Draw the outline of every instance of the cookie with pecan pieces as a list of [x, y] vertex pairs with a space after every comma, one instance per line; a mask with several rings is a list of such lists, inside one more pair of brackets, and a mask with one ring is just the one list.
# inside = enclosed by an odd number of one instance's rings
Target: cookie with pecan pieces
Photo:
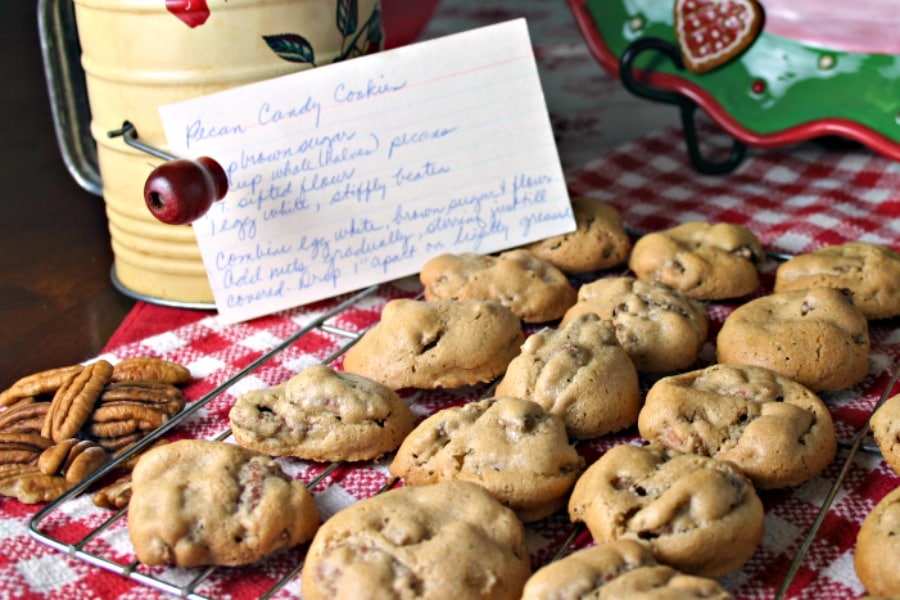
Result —
[[383, 309], [380, 322], [370, 329], [344, 355], [343, 367], [345, 371], [358, 374], [382, 383], [395, 390], [403, 388], [456, 388], [490, 381], [504, 372], [512, 358], [517, 355], [524, 338], [520, 321], [510, 309], [496, 302], [443, 300], [437, 301], [421, 301], [406, 299], [398, 299], [387, 302]]
[[868, 319], [883, 319], [900, 315], [900, 252], [884, 245], [862, 242], [850, 242], [845, 244], [827, 246], [812, 252], [798, 255], [781, 264], [776, 271], [774, 290], [778, 292], [819, 287], [828, 287], [844, 290], [849, 293], [854, 303]]
[[653, 280], [641, 280], [630, 277], [610, 277], [584, 284], [579, 290], [577, 303], [566, 312], [560, 324], [565, 326], [580, 315], [590, 312], [614, 324], [616, 337], [634, 363], [640, 373], [665, 373], [687, 368], [695, 363], [707, 338], [709, 326], [708, 312], [703, 304], [665, 283]]
[[504, 504], [515, 510], [524, 522], [534, 521], [545, 517], [564, 505], [566, 495], [583, 469], [583, 460], [569, 441], [564, 424], [560, 418], [547, 413], [536, 403], [516, 398], [494, 397], [439, 411], [419, 424], [400, 446], [390, 466], [390, 473], [412, 485], [425, 485], [447, 480], [467, 480], [483, 486]]
[[623, 538], [641, 540], [648, 544], [656, 560], [686, 573], [716, 578], [738, 569], [753, 555], [762, 538], [764, 526], [763, 506], [750, 481], [732, 464], [707, 457], [675, 452], [658, 445], [640, 447], [623, 443], [612, 448], [589, 467], [576, 483], [569, 501], [570, 520], [584, 522], [598, 544]]
[[631, 239], [624, 228], [621, 216], [615, 208], [607, 203], [581, 196], [571, 198], [572, 208], [576, 223], [575, 231], [551, 237], [523, 246], [537, 257], [552, 264], [565, 273], [578, 274], [588, 273], [617, 266], [625, 261], [632, 247]]
[[170, 564], [187, 567], [206, 565], [238, 566], [253, 563], [282, 549], [292, 547], [311, 538], [320, 522], [313, 498], [302, 482], [290, 479], [273, 459], [230, 443], [199, 440], [180, 440], [151, 449], [140, 458], [134, 470], [128, 513], [128, 531], [139, 561], [147, 565]]
[[325, 365], [311, 365], [279, 387], [252, 391], [240, 396], [228, 414], [232, 432], [239, 445], [273, 456], [292, 456], [308, 460], [330, 462], [371, 460], [396, 449], [405, 436], [413, 429], [416, 418], [406, 403], [390, 387], [358, 375], [337, 371]]
[[716, 339], [717, 362], [728, 364], [744, 364], [764, 367], [792, 379], [816, 392], [841, 390], [857, 384], [868, 375], [870, 342], [867, 319], [846, 295], [834, 288], [817, 288], [776, 293], [754, 299], [738, 307], [726, 317]]
[[661, 564], [654, 559], [647, 544], [625, 538], [579, 550], [559, 560], [549, 563], [533, 574], [526, 584], [521, 600], [551, 600], [601, 598], [626, 598], [632, 600], [702, 600], [727, 600], [733, 597], [714, 579], [683, 574], [669, 566]]
[[426, 300], [477, 300], [497, 302], [507, 307], [522, 320], [528, 323], [542, 323], [559, 319], [576, 300], [576, 291], [562, 271], [547, 261], [540, 259], [528, 250], [516, 249], [493, 256], [474, 253], [444, 254], [430, 260], [421, 268], [420, 277]]
[[836, 455], [837, 444], [831, 415], [823, 401], [807, 388], [768, 369], [741, 365], [714, 365], [707, 368], [660, 379], [650, 388], [638, 420], [638, 428], [644, 438], [680, 452], [698, 454], [728, 461], [739, 467], [753, 482], [758, 490], [799, 485], [822, 472]]
[[511, 600], [519, 598], [524, 584], [531, 572], [530, 558], [523, 525], [509, 508], [505, 507], [479, 485], [463, 481], [449, 481], [425, 486], [400, 487], [355, 503], [336, 513], [323, 524], [310, 545], [301, 575], [302, 596], [307, 600], [375, 598], [473, 599]]
[[870, 419], [870, 423], [873, 436], [886, 462], [900, 476], [900, 393], [886, 400], [875, 412]]
[[764, 260], [765, 254], [757, 237], [747, 228], [736, 224], [695, 221], [686, 223], [664, 230], [647, 234], [635, 241], [628, 265], [639, 279], [651, 279], [661, 281], [698, 300], [721, 300], [745, 296], [759, 289], [760, 282], [757, 265]]
[[896, 557], [900, 555], [900, 486], [881, 499], [864, 520], [857, 535], [854, 556], [854, 564], [857, 575], [868, 593], [874, 596], [881, 596], [895, 598], [900, 594], [900, 572], [896, 567]]
[[593, 314], [584, 314], [560, 329], [545, 329], [530, 336], [524, 343], [520, 355], [513, 359], [495, 390], [496, 395], [523, 398], [535, 402], [548, 412], [562, 419], [570, 437], [582, 439], [594, 438], [630, 427], [635, 424], [641, 405], [638, 374], [630, 358], [617, 341], [612, 325]]

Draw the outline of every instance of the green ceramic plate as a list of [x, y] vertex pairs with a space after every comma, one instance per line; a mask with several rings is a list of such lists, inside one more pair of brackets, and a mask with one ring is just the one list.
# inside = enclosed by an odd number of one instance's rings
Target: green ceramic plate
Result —
[[[640, 54], [632, 65], [648, 85], [689, 98], [733, 137], [750, 146], [767, 147], [787, 145], [822, 136], [838, 136], [855, 140], [894, 160], [900, 160], [900, 31], [900, 2], [890, 0], [861, 2], [870, 14], [858, 14], [852, 24], [845, 15], [817, 22], [797, 16], [794, 24], [788, 10], [804, 8], [784, 2], [758, 0], [766, 15], [761, 33], [742, 54], [714, 70], [697, 75], [657, 56]], [[673, 0], [567, 0], [592, 53], [604, 68], [618, 76], [622, 54], [639, 40], [655, 38], [675, 45]], [[852, 10], [853, 2], [820, 0], [813, 7], [820, 12]], [[771, 19], [767, 9], [778, 10], [778, 19]], [[880, 5], [887, 11], [879, 14], [871, 9]], [[854, 39], [853, 27], [860, 32]]]

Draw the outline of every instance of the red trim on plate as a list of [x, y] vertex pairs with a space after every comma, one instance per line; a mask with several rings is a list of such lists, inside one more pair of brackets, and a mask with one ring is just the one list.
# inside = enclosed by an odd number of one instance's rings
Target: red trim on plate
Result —
[[[746, 144], [758, 147], [775, 147], [798, 143], [820, 136], [840, 136], [854, 140], [894, 160], [900, 161], [900, 144], [869, 128], [847, 119], [840, 118], [818, 119], [773, 133], [762, 134], [749, 130], [732, 117], [716, 100], [712, 95], [702, 88], [677, 76], [658, 72], [640, 72], [635, 75], [643, 81], [654, 86], [679, 93], [692, 100], [729, 134]], [[610, 49], [600, 35], [591, 16], [586, 9], [586, 0], [567, 0], [577, 25], [585, 40], [589, 50], [602, 67], [614, 76], [619, 77], [619, 58]]]

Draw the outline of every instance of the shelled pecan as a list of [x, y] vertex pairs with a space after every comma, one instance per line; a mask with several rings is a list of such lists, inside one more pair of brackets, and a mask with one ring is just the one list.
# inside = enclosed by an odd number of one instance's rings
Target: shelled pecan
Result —
[[42, 452], [53, 443], [39, 435], [31, 433], [20, 433], [0, 432], [0, 465], [11, 464], [34, 464]]
[[112, 378], [113, 382], [128, 381], [160, 381], [176, 385], [183, 385], [189, 382], [191, 378], [190, 371], [184, 366], [174, 362], [152, 357], [136, 357], [122, 360], [114, 366]]
[[57, 499], [71, 487], [64, 477], [57, 475], [48, 475], [40, 471], [36, 464], [0, 464], [0, 495], [13, 497], [26, 504], [33, 504], [41, 502], [47, 502]]
[[42, 429], [42, 435], [54, 441], [58, 441], [74, 437], [88, 420], [103, 389], [109, 381], [112, 373], [112, 365], [104, 360], [98, 360], [84, 368], [72, 378], [65, 381], [53, 397], [50, 409]]
[[83, 365], [72, 365], [43, 371], [21, 378], [10, 387], [0, 393], [0, 407], [10, 407], [21, 401], [32, 399], [38, 396], [55, 394], [63, 384], [83, 370]]
[[40, 435], [45, 419], [50, 407], [50, 402], [29, 400], [19, 402], [0, 413], [0, 432], [13, 433], [29, 433]]
[[106, 485], [95, 493], [92, 499], [95, 506], [102, 508], [113, 509], [120, 509], [127, 505], [131, 497], [132, 479], [130, 472], [110, 484]]

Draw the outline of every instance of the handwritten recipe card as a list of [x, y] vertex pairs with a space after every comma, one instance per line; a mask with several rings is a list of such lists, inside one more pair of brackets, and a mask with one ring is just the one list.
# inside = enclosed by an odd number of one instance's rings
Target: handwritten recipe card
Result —
[[221, 319], [234, 323], [416, 273], [428, 259], [443, 253], [491, 253], [573, 230], [575, 225], [525, 21], [520, 19], [330, 65], [159, 108], [172, 153], [184, 157], [213, 156], [229, 174], [229, 194], [193, 225]]

